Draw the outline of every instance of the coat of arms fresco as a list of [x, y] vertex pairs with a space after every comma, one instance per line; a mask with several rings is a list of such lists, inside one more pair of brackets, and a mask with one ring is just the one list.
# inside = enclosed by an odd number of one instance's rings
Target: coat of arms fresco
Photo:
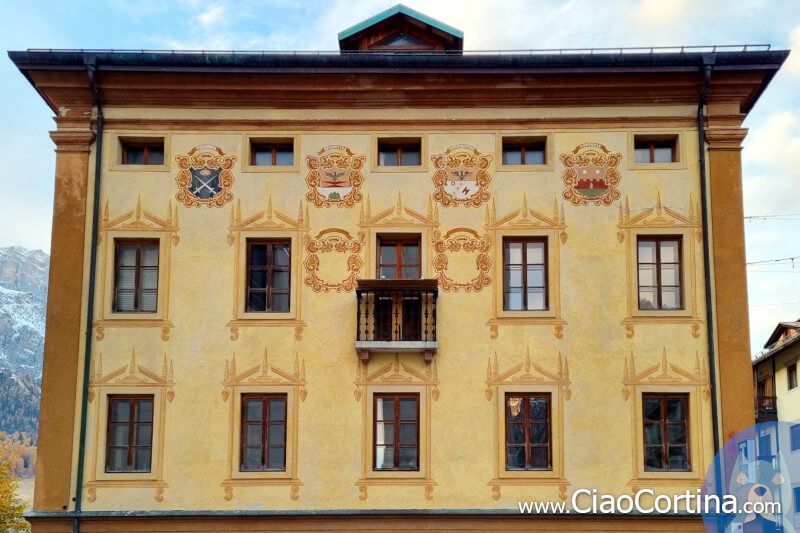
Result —
[[621, 153], [611, 153], [604, 145], [593, 142], [588, 142], [579, 145], [571, 153], [561, 154], [560, 159], [566, 168], [562, 176], [565, 186], [563, 197], [576, 206], [592, 204], [597, 205], [610, 205], [616, 200], [620, 198], [620, 192], [617, 187], [622, 179], [617, 167], [622, 159]]
[[219, 147], [212, 145], [200, 145], [193, 148], [185, 155], [175, 156], [180, 170], [176, 178], [179, 190], [176, 196], [177, 200], [187, 207], [198, 207], [204, 205], [211, 207], [221, 207], [234, 198], [231, 190], [234, 180], [232, 169], [237, 159], [236, 155], [226, 155]]
[[329, 207], [333, 205], [350, 208], [363, 198], [360, 189], [364, 178], [361, 171], [366, 160], [365, 155], [355, 155], [349, 148], [339, 145], [324, 146], [316, 155], [305, 156], [309, 170], [306, 180], [309, 189], [305, 197], [308, 202], [312, 203], [317, 207]]
[[481, 154], [474, 146], [466, 144], [451, 145], [443, 154], [432, 155], [432, 160], [436, 171], [432, 178], [435, 188], [433, 198], [444, 206], [455, 206], [462, 205], [478, 207], [490, 198], [488, 187], [492, 177], [487, 170], [492, 160], [492, 156]]

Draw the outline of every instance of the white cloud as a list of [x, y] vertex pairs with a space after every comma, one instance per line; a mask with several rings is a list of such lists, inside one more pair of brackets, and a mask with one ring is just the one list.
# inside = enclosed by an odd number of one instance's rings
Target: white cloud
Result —
[[793, 50], [790, 54], [784, 65], [784, 69], [788, 72], [794, 75], [800, 75], [800, 25], [798, 25], [790, 32], [790, 49]]
[[218, 6], [213, 6], [196, 16], [196, 20], [203, 26], [207, 28], [215, 25], [219, 25], [223, 24], [225, 19], [224, 15], [226, 10], [225, 6], [217, 5]]
[[688, 6], [688, 0], [642, 0], [639, 6], [630, 14], [633, 21], [653, 26], [660, 26], [672, 24], [684, 17]]

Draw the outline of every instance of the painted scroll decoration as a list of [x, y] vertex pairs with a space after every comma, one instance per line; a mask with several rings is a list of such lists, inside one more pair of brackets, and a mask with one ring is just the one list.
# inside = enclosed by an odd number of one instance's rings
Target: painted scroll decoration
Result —
[[[316, 238], [312, 239], [306, 235], [304, 239], [304, 244], [307, 255], [303, 263], [306, 273], [304, 283], [316, 292], [350, 292], [355, 289], [356, 283], [363, 264], [361, 253], [365, 244], [365, 233], [360, 230], [355, 238], [346, 231], [338, 228], [330, 228], [319, 233]], [[329, 282], [324, 280], [320, 277], [321, 263], [320, 254], [326, 253], [347, 254], [346, 262], [347, 276], [339, 281]]]
[[560, 159], [565, 168], [562, 178], [565, 186], [563, 197], [573, 205], [578, 206], [592, 204], [599, 206], [604, 205], [610, 205], [621, 196], [618, 187], [622, 177], [617, 167], [622, 160], [622, 153], [612, 153], [604, 145], [594, 142], [588, 142], [579, 145], [570, 153], [561, 154]]
[[305, 179], [309, 189], [305, 196], [306, 200], [318, 207], [330, 207], [334, 205], [341, 208], [351, 208], [362, 199], [361, 186], [365, 177], [361, 172], [366, 160], [365, 155], [356, 155], [347, 147], [339, 145], [330, 145], [324, 147], [314, 155], [305, 156], [309, 171]]
[[[433, 239], [434, 256], [433, 265], [436, 277], [439, 281], [439, 287], [446, 292], [458, 292], [462, 290], [466, 292], [478, 292], [491, 284], [490, 270], [492, 264], [490, 259], [491, 241], [488, 233], [481, 237], [476, 231], [466, 228], [457, 228], [447, 232], [443, 237], [438, 229], [434, 230]], [[470, 255], [469, 259], [474, 261], [476, 272], [475, 276], [466, 281], [456, 280], [451, 277], [454, 272], [468, 271], [466, 262], [451, 265], [451, 260], [463, 258], [464, 255]]]
[[199, 207], [204, 205], [208, 207], [222, 207], [233, 199], [232, 187], [235, 179], [231, 170], [237, 160], [236, 155], [226, 155], [219, 147], [212, 145], [198, 145], [193, 148], [185, 155], [175, 156], [180, 170], [176, 178], [178, 189], [176, 199], [186, 207]]
[[436, 170], [432, 178], [435, 189], [433, 199], [445, 206], [455, 206], [464, 205], [470, 207], [478, 207], [491, 198], [488, 189], [491, 178], [488, 168], [493, 158], [489, 155], [481, 154], [474, 146], [467, 144], [452, 145], [442, 154], [434, 154], [431, 159]]

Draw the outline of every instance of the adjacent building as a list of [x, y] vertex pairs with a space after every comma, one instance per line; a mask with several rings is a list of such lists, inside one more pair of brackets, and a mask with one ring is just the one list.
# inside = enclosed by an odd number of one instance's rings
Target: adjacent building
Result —
[[37, 531], [128, 531], [134, 528], [177, 531], [354, 528], [530, 528], [703, 531], [698, 518], [582, 515], [519, 516], [517, 501], [567, 501], [582, 487], [617, 496], [648, 488], [668, 495], [699, 487], [720, 442], [754, 422], [746, 297], [740, 152], [746, 130], [740, 126], [788, 54], [763, 47], [589, 51], [464, 52], [462, 32], [401, 5], [340, 33], [340, 53], [35, 50], [8, 53], [55, 114], [56, 169], [53, 237], [37, 485], [31, 522]]

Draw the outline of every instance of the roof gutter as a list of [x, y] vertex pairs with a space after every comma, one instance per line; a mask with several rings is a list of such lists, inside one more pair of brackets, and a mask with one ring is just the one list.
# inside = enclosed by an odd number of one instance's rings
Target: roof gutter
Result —
[[95, 171], [93, 197], [88, 292], [85, 337], [85, 343], [79, 439], [78, 460], [74, 501], [75, 507], [72, 533], [80, 533], [80, 521], [82, 510], [82, 492], [85, 464], [85, 455], [89, 385], [92, 350], [92, 326], [93, 326], [97, 256], [98, 229], [100, 198], [102, 148], [104, 116], [96, 81], [96, 57], [93, 53], [83, 54], [83, 59], [87, 74], [94, 105], [97, 111], [96, 120]]

